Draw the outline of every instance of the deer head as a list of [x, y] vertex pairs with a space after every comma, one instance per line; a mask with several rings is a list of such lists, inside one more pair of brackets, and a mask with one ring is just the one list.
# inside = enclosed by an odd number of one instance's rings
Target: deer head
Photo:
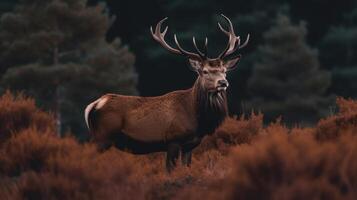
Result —
[[226, 48], [223, 51], [217, 58], [209, 58], [207, 54], [207, 48], [208, 40], [206, 37], [205, 42], [204, 49], [202, 52], [198, 47], [194, 36], [193, 39], [193, 44], [196, 52], [190, 52], [183, 49], [179, 43], [176, 34], [174, 34], [174, 40], [176, 44], [177, 48], [171, 47], [165, 40], [165, 36], [169, 27], [167, 25], [163, 32], [161, 30], [161, 26], [167, 19], [166, 17], [156, 25], [155, 32], [151, 26], [151, 33], [154, 39], [162, 45], [166, 49], [173, 53], [185, 56], [188, 58], [191, 68], [198, 73], [199, 77], [198, 80], [201, 87], [210, 92], [216, 92], [225, 91], [229, 85], [226, 76], [227, 71], [235, 69], [239, 60], [240, 60], [241, 56], [240, 54], [229, 58], [228, 57], [232, 55], [238, 50], [244, 47], [248, 44], [249, 38], [249, 33], [246, 40], [241, 46], [241, 41], [239, 36], [236, 36], [233, 27], [233, 25], [229, 18], [222, 14], [221, 16], [226, 19], [229, 25], [228, 31], [223, 28], [219, 22], [218, 27], [224, 34], [228, 36], [228, 40]]

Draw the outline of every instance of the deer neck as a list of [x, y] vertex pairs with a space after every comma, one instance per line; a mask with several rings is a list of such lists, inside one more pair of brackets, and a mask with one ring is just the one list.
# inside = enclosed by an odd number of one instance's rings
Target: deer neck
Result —
[[198, 126], [197, 134], [200, 136], [204, 136], [204, 135], [213, 133], [215, 130], [223, 121], [228, 114], [227, 100], [225, 91], [215, 92], [209, 92], [203, 88], [200, 82], [200, 78], [198, 78], [195, 83], [192, 90], [194, 102]]

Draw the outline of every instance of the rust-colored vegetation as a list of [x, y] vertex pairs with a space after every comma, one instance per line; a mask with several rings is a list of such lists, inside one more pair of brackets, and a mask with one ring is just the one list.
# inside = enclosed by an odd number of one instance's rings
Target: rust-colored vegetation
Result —
[[20, 132], [25, 129], [32, 128], [39, 130], [39, 133], [46, 132], [46, 130], [53, 132], [55, 129], [55, 122], [53, 117], [47, 113], [38, 109], [35, 104], [34, 100], [30, 98], [26, 98], [24, 95], [20, 94], [13, 96], [8, 90], [4, 95], [0, 97], [0, 143], [8, 138], [13, 134]]
[[215, 133], [206, 137], [200, 146], [194, 152], [193, 163], [190, 168], [180, 166], [171, 174], [167, 174], [164, 167], [164, 154], [159, 153], [145, 156], [136, 156], [119, 151], [113, 148], [103, 153], [98, 152], [94, 144], [88, 143], [81, 144], [71, 137], [60, 138], [56, 137], [53, 117], [36, 108], [33, 100], [20, 96], [16, 96], [6, 93], [0, 100], [0, 199], [357, 199], [357, 102], [352, 100], [337, 99], [339, 109], [338, 113], [320, 121], [314, 128], [288, 128], [278, 121], [267, 126], [263, 125], [263, 114], [226, 119], [223, 125], [217, 129]]

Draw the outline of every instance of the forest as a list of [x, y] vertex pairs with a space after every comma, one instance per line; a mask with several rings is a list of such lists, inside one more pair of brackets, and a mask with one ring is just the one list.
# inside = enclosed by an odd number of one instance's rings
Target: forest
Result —
[[[0, 6], [0, 199], [219, 199], [357, 199], [357, 135], [357, 11], [357, 1], [305, 0], [242, 1], [222, 0], [127, 1], [81, 0], [1, 0]], [[229, 17], [234, 25], [236, 33], [244, 39], [250, 33], [250, 41], [247, 47], [241, 50], [242, 57], [237, 69], [229, 74], [228, 99], [230, 114], [216, 131], [206, 137], [194, 152], [192, 167], [179, 166], [172, 174], [165, 173], [164, 164], [164, 153], [136, 156], [113, 148], [104, 152], [97, 152], [96, 144], [92, 143], [83, 116], [84, 109], [91, 102], [106, 93], [117, 93], [126, 95], [157, 96], [172, 91], [192, 87], [196, 75], [190, 70], [186, 59], [170, 54], [152, 39], [149, 28], [165, 17], [170, 28], [166, 36], [169, 43], [174, 44], [173, 34], [177, 34], [185, 49], [193, 49], [192, 36], [202, 45], [205, 37], [209, 38], [209, 54], [215, 56], [223, 49], [227, 39], [217, 27], [217, 22], [223, 23], [221, 12]]]
[[277, 0], [268, 2], [260, 0], [246, 2], [225, 0], [218, 2], [210, 0], [204, 2], [196, 0], [192, 1], [178, 0], [167, 2], [159, 0], [151, 1], [139, 1], [53, 0], [44, 2], [40, 0], [3, 0], [0, 6], [0, 66], [1, 94], [7, 90], [20, 91], [35, 98], [38, 106], [55, 114], [58, 121], [58, 129], [61, 133], [72, 132], [82, 140], [87, 140], [83, 112], [86, 105], [106, 93], [117, 93], [129, 95], [155, 96], [179, 89], [187, 89], [193, 85], [196, 75], [189, 69], [186, 59], [170, 54], [152, 39], [149, 28], [165, 17], [170, 17], [167, 22], [170, 27], [166, 38], [169, 43], [174, 43], [173, 36], [175, 32], [185, 49], [192, 49], [192, 39], [194, 35], [201, 46], [206, 35], [209, 40], [208, 48], [210, 56], [215, 56], [223, 49], [227, 39], [217, 27], [217, 22], [224, 23], [220, 16], [222, 12], [231, 19], [238, 34], [244, 39], [248, 33], [251, 37], [249, 45], [240, 52], [243, 56], [236, 70], [228, 75], [230, 86], [228, 93], [229, 109], [232, 116], [256, 111], [265, 113], [264, 123], [269, 123], [279, 117], [288, 125], [313, 125], [320, 119], [336, 112], [335, 97], [356, 98], [357, 67], [356, 51], [357, 47], [357, 1], [349, 0], [341, 2], [320, 0], [312, 1]]

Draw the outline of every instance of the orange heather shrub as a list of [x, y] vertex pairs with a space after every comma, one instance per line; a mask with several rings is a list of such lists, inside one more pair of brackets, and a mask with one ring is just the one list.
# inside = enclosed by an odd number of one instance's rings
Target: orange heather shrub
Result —
[[347, 135], [331, 143], [320, 143], [314, 140], [313, 135], [305, 134], [297, 134], [289, 135], [286, 133], [277, 131], [270, 134], [262, 136], [251, 145], [236, 147], [232, 153], [234, 170], [230, 180], [226, 183], [228, 199], [336, 199], [355, 199], [357, 195], [356, 191], [357, 181], [357, 173], [356, 175], [357, 160], [351, 157], [357, 155], [357, 137], [352, 135]]
[[143, 198], [143, 187], [138, 179], [133, 179], [133, 173], [141, 170], [141, 168], [132, 155], [112, 149], [104, 153], [98, 153], [95, 145], [89, 144], [79, 144], [72, 138], [58, 138], [49, 132], [45, 132], [40, 134], [35, 130], [28, 129], [18, 134], [14, 135], [2, 145], [0, 152], [0, 185], [5, 186], [0, 191], [0, 196], [4, 199], [132, 199]]
[[[164, 167], [160, 174], [155, 175], [147, 178], [150, 182], [150, 187], [146, 194], [146, 199], [154, 200], [161, 199], [175, 199], [180, 196], [181, 193], [189, 188], [198, 188], [200, 189], [189, 194], [191, 198], [197, 192], [201, 189], [207, 189], [211, 186], [210, 184], [220, 179], [224, 179], [231, 170], [231, 165], [227, 165], [229, 162], [229, 158], [226, 156], [222, 156], [221, 152], [217, 150], [210, 150], [194, 156], [192, 164], [190, 168], [183, 166], [179, 165], [171, 174], [166, 173]], [[195, 199], [201, 199], [200, 197]]]
[[246, 119], [243, 114], [239, 119], [235, 118], [227, 118], [219, 128], [211, 135], [205, 137], [199, 147], [194, 151], [197, 153], [201, 153], [207, 150], [212, 149], [218, 149], [223, 153], [227, 153], [227, 150], [232, 146], [246, 143], [250, 143], [255, 136], [260, 132], [263, 127], [263, 114], [256, 114], [252, 113], [250, 117]]
[[0, 97], [0, 143], [10, 136], [13, 133], [29, 128], [35, 128], [41, 131], [50, 130], [55, 130], [55, 122], [53, 117], [47, 113], [37, 108], [33, 99], [25, 97], [21, 94], [14, 96], [8, 90], [4, 95]]
[[331, 140], [335, 139], [341, 135], [346, 133], [357, 134], [357, 101], [353, 100], [348, 100], [341, 98], [337, 98], [337, 104], [339, 108], [339, 112], [335, 115], [329, 117], [325, 119], [320, 120], [317, 126], [316, 131], [316, 138], [320, 140]]
[[188, 186], [180, 192], [176, 199], [248, 199], [252, 200], [261, 199], [356, 199], [357, 195], [357, 160], [355, 159], [357, 155], [357, 135], [346, 134], [335, 140], [330, 142], [320, 142], [315, 139], [311, 131], [303, 129], [291, 131], [285, 127], [278, 124], [274, 124], [265, 129], [263, 133], [256, 137], [251, 143], [233, 147], [229, 154], [231, 161], [225, 163], [231, 167], [230, 173], [226, 174], [224, 178], [214, 180], [207, 183], [203, 186], [194, 185], [193, 187]]
[[[90, 143], [80, 144], [72, 137], [59, 138], [54, 135], [53, 119], [33, 105], [32, 110], [43, 114], [44, 119], [50, 119], [47, 124], [39, 115], [33, 116], [26, 106], [21, 110], [18, 105], [0, 114], [7, 113], [9, 118], [3, 117], [1, 127], [12, 127], [8, 134], [14, 133], [0, 145], [0, 199], [72, 199], [187, 199], [334, 199], [357, 199], [357, 145], [356, 102], [351, 100], [338, 99], [339, 113], [322, 120], [316, 127], [290, 129], [278, 121], [264, 128], [261, 114], [253, 114], [248, 118], [228, 118], [216, 131], [213, 135], [207, 136], [193, 154], [193, 162], [190, 168], [180, 165], [170, 174], [166, 173], [164, 165], [164, 152], [147, 155], [132, 155], [112, 148], [104, 153], [98, 152], [95, 145]], [[12, 105], [31, 100], [22, 98], [21, 102], [7, 93], [0, 101], [0, 106], [4, 106], [6, 101]], [[24, 116], [26, 123], [22, 123], [11, 116], [12, 109]]]

